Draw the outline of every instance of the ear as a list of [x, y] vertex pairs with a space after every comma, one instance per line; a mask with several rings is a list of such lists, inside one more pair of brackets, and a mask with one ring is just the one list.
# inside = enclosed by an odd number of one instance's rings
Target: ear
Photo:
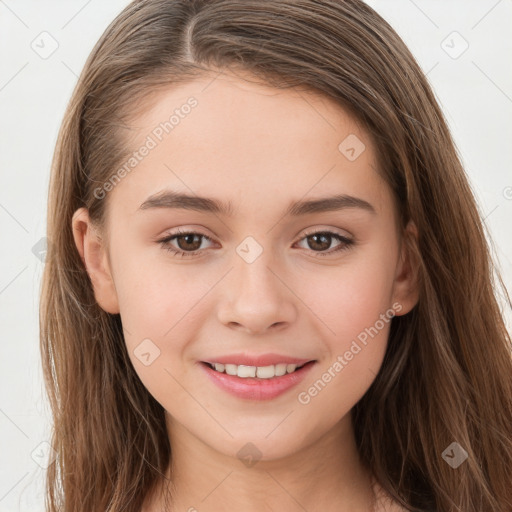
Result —
[[397, 316], [404, 315], [411, 311], [418, 301], [419, 297], [419, 283], [418, 279], [419, 269], [419, 262], [417, 258], [417, 251], [413, 250], [417, 247], [418, 232], [414, 222], [410, 219], [403, 233], [399, 258], [396, 269], [393, 291], [393, 301], [401, 305], [401, 308], [395, 308]]
[[119, 313], [118, 298], [111, 272], [106, 248], [103, 240], [89, 218], [89, 214], [87, 208], [81, 208], [75, 211], [72, 220], [72, 228], [75, 244], [89, 276], [93, 287], [96, 300], [102, 309], [109, 313], [114, 314]]

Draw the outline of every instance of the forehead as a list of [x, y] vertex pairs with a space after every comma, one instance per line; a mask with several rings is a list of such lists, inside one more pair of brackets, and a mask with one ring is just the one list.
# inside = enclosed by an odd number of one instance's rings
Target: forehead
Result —
[[229, 202], [240, 215], [265, 208], [270, 214], [275, 204], [275, 214], [292, 200], [335, 193], [365, 196], [379, 209], [389, 192], [378, 174], [372, 141], [353, 116], [335, 101], [315, 91], [293, 88], [277, 89], [248, 74], [211, 73], [187, 83], [172, 86], [149, 96], [148, 108], [130, 121], [134, 134], [128, 142], [131, 154], [138, 153], [134, 166], [125, 166], [128, 171], [110, 194], [110, 199], [124, 210], [125, 215], [133, 215], [148, 196], [165, 189], [218, 198]]

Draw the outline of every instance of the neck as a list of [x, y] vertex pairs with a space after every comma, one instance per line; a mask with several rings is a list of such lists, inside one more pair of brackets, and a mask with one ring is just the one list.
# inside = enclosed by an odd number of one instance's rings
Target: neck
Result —
[[[242, 509], [246, 512], [255, 512], [263, 510], [286, 510], [292, 512], [321, 510], [325, 512], [367, 512], [373, 509], [374, 497], [371, 474], [362, 466], [356, 447], [350, 415], [349, 414], [324, 435], [300, 450], [278, 459], [266, 460], [263, 455], [260, 460], [243, 459], [220, 452], [205, 444], [180, 424], [167, 417], [169, 435], [171, 440], [172, 464], [166, 475], [173, 487], [172, 510], [211, 512], [222, 510]], [[156, 505], [153, 500], [153, 506], [143, 510], [149, 512], [164, 510], [162, 500]]]

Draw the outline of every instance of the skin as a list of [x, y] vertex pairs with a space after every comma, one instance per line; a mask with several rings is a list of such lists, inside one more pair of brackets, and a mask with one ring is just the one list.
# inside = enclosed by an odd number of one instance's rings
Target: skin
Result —
[[[389, 322], [308, 404], [298, 402], [298, 394], [308, 390], [365, 329], [375, 325], [381, 315], [398, 303], [397, 315], [407, 314], [417, 302], [417, 269], [401, 237], [391, 190], [378, 173], [373, 143], [347, 111], [333, 101], [311, 91], [279, 90], [257, 82], [247, 74], [210, 74], [159, 93], [150, 109], [132, 122], [136, 130], [130, 142], [136, 150], [156, 126], [193, 95], [199, 103], [108, 195], [106, 232], [91, 223], [85, 208], [76, 211], [72, 222], [76, 245], [90, 276], [98, 303], [107, 313], [121, 313], [128, 352], [141, 381], [166, 410], [176, 489], [174, 508], [181, 511], [261, 510], [368, 512], [373, 498], [370, 476], [358, 458], [351, 421], [351, 410], [371, 385], [383, 361], [389, 332]], [[258, 402], [234, 397], [210, 383], [197, 363], [210, 357], [233, 352], [256, 354], [271, 352], [318, 360], [305, 381], [273, 400]], [[233, 217], [182, 209], [161, 208], [138, 210], [147, 197], [166, 188], [233, 202]], [[336, 194], [351, 194], [372, 204], [375, 214], [357, 207], [293, 217], [282, 217], [289, 202]], [[174, 257], [157, 242], [178, 228], [189, 229], [213, 239], [175, 240], [168, 245], [187, 250], [200, 247], [201, 254], [186, 258]], [[350, 133], [364, 143], [366, 149], [352, 162], [337, 147]], [[235, 251], [246, 237], [251, 235], [264, 251], [250, 264]], [[334, 236], [319, 247], [307, 233], [330, 231], [352, 239], [355, 243], [335, 253], [340, 243]], [[161, 353], [146, 367], [133, 352], [148, 337]], [[236, 453], [250, 441], [262, 455], [258, 462], [248, 468]], [[162, 505], [157, 498], [146, 503], [144, 511], [162, 510]], [[408, 235], [417, 236], [412, 222], [406, 228]]]

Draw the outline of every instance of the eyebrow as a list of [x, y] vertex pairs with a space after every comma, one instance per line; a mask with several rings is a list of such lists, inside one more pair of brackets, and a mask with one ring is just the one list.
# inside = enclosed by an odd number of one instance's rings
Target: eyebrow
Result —
[[[213, 198], [203, 197], [169, 190], [165, 190], [148, 197], [141, 205], [139, 210], [166, 208], [183, 209], [218, 214], [228, 216], [233, 216], [233, 207], [231, 202], [226, 203]], [[360, 198], [344, 194], [337, 195], [308, 200], [303, 200], [291, 203], [288, 207], [283, 216], [298, 216], [315, 213], [327, 212], [341, 210], [351, 208], [359, 208], [376, 215], [376, 209], [368, 202]]]

